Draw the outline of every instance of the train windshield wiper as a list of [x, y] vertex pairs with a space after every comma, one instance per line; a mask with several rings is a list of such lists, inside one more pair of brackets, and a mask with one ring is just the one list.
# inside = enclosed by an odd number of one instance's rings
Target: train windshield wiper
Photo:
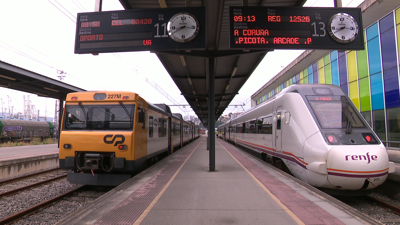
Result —
[[345, 133], [347, 134], [351, 134], [352, 132], [352, 120], [353, 122], [352, 112], [350, 112], [348, 117], [347, 120], [347, 124]]
[[85, 120], [85, 122], [88, 122], [89, 118], [88, 120], [88, 115], [86, 110], [82, 104], [82, 102], [79, 102], [79, 106], [80, 106], [84, 114]]
[[129, 116], [130, 120], [131, 122], [132, 120], [132, 116], [131, 115], [124, 104], [122, 103], [124, 102], [119, 102], [119, 103], [123, 108], [128, 116]]

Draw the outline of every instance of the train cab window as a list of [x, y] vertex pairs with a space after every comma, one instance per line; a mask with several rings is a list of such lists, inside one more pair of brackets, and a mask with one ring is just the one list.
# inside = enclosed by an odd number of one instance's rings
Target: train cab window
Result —
[[307, 96], [312, 109], [321, 127], [330, 129], [333, 128], [337, 128], [342, 129], [351, 127], [354, 128], [363, 128], [367, 127], [366, 125], [360, 117], [360, 115], [351, 102], [344, 96], [328, 96], [330, 97], [322, 96], [324, 97], [316, 96]]
[[279, 111], [277, 114], [277, 130], [280, 130], [281, 128], [281, 114]]
[[260, 132], [260, 133], [265, 134], [272, 134], [272, 118], [273, 117], [269, 116], [262, 119], [262, 126]]
[[149, 137], [153, 137], [153, 116], [149, 116]]
[[80, 104], [78, 105], [66, 105], [65, 114], [68, 118], [64, 120], [65, 124], [64, 129], [67, 130], [133, 130], [133, 125], [134, 109], [135, 105], [131, 104], [117, 105], [86, 105]]

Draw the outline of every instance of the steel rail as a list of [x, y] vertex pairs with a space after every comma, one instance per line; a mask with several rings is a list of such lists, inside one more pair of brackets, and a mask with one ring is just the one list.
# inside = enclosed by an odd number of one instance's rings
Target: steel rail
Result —
[[48, 170], [42, 171], [35, 173], [26, 175], [13, 178], [1, 181], [0, 184], [1, 185], [5, 183], [12, 182], [17, 180], [26, 178], [32, 176], [39, 175], [44, 173], [53, 171], [58, 170], [60, 169], [58, 168], [52, 168], [54, 169], [50, 169]]
[[391, 204], [378, 199], [374, 197], [368, 196], [364, 196], [366, 197], [372, 201], [376, 203], [382, 207], [390, 209], [392, 212], [398, 215], [400, 215], [400, 208], [396, 206]]
[[17, 221], [21, 219], [25, 216], [33, 213], [41, 209], [42, 208], [47, 207], [47, 206], [52, 204], [57, 201], [58, 201], [71, 194], [84, 188], [86, 186], [82, 186], [65, 193], [46, 201], [41, 203], [37, 205], [17, 213], [6, 218], [2, 220], [0, 220], [0, 225], [6, 224], [10, 224]]
[[58, 179], [62, 178], [67, 176], [67, 174], [63, 174], [65, 175], [62, 175], [55, 177], [39, 182], [29, 185], [19, 188], [9, 191], [1, 193], [0, 192], [0, 197], [2, 197], [14, 194], [14, 193], [28, 189], [32, 187], [40, 185], [44, 183], [45, 183]]

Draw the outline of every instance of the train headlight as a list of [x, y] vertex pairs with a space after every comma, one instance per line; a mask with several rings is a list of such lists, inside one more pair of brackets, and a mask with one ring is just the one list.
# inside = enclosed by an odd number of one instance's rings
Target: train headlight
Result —
[[119, 145], [118, 148], [120, 150], [127, 150], [128, 149], [126, 145]]
[[65, 144], [63, 145], [64, 149], [67, 149], [68, 150], [72, 148], [72, 145], [70, 144]]
[[326, 137], [328, 141], [328, 144], [339, 144], [339, 142], [337, 136], [334, 134], [326, 134]]
[[370, 144], [376, 144], [378, 143], [374, 136], [370, 133], [362, 133], [362, 135], [369, 145]]

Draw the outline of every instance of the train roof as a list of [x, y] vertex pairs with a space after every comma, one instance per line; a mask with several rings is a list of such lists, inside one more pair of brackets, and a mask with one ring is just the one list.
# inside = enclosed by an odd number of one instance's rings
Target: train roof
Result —
[[[232, 122], [246, 115], [263, 106], [269, 102], [277, 98], [286, 93], [298, 93], [303, 96], [316, 95], [346, 95], [341, 87], [335, 85], [327, 84], [294, 84], [284, 89], [279, 93], [260, 104], [248, 110], [241, 114], [236, 117], [229, 120], [220, 126], [223, 126]], [[326, 90], [329, 89], [330, 91]]]
[[67, 96], [66, 101], [70, 101], [72, 97], [77, 97], [78, 99], [73, 101], [95, 101], [94, 96], [96, 94], [117, 95], [119, 95], [120, 97], [118, 98], [107, 100], [110, 101], [122, 101], [121, 96], [122, 96], [128, 96], [129, 101], [130, 100], [136, 100], [140, 98], [144, 100], [148, 104], [150, 109], [151, 109], [175, 118], [179, 120], [184, 121], [182, 115], [179, 113], [172, 113], [170, 107], [164, 103], [156, 104], [149, 103], [138, 94], [134, 92], [126, 91], [107, 91], [102, 90], [98, 91], [93, 91], [75, 92], [67, 94]]

